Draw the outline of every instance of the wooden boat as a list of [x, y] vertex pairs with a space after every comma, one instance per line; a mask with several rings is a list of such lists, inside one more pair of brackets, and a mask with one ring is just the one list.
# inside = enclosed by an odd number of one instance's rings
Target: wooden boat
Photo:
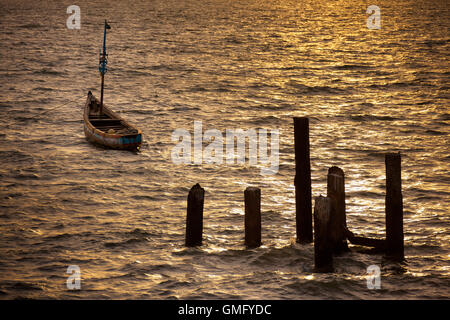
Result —
[[84, 110], [84, 131], [87, 139], [92, 142], [109, 148], [129, 150], [138, 150], [142, 142], [142, 135], [141, 131], [119, 116], [105, 105], [103, 105], [101, 113], [100, 112], [100, 101], [92, 95], [92, 94], [89, 90]]
[[106, 66], [107, 62], [106, 45], [106, 30], [111, 28], [105, 20], [104, 32], [103, 51], [100, 55], [99, 69], [101, 76], [101, 97], [99, 101], [89, 90], [85, 105], [83, 118], [84, 122], [84, 130], [86, 138], [90, 141], [108, 148], [130, 150], [138, 150], [142, 142], [142, 135], [141, 131], [126, 121], [103, 104], [104, 80], [104, 76], [107, 70]]

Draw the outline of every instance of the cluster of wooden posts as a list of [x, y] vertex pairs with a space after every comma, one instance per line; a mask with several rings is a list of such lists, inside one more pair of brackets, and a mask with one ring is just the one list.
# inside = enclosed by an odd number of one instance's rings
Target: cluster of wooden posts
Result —
[[[399, 261], [404, 260], [403, 225], [403, 209], [401, 183], [401, 158], [400, 153], [389, 153], [385, 154], [386, 176], [386, 201], [385, 205], [386, 223], [386, 239], [373, 239], [354, 235], [347, 227], [346, 221], [345, 188], [344, 173], [342, 169], [334, 166], [328, 169], [327, 186], [327, 197], [320, 196], [315, 198], [314, 212], [312, 208], [309, 129], [309, 119], [305, 117], [294, 117], [295, 163], [296, 170], [294, 183], [295, 187], [296, 209], [296, 234], [298, 243], [310, 243], [314, 241], [314, 263], [316, 272], [331, 272], [333, 268], [333, 255], [337, 255], [349, 250], [346, 242], [375, 248], [376, 252], [384, 253], [390, 260]], [[245, 207], [245, 243], [247, 247], [252, 248], [261, 246], [261, 189], [254, 187], [249, 187], [244, 191]], [[186, 246], [198, 246], [202, 244], [204, 189], [197, 183], [189, 192], [187, 201]], [[314, 239], [313, 236], [313, 219], [314, 221]]]

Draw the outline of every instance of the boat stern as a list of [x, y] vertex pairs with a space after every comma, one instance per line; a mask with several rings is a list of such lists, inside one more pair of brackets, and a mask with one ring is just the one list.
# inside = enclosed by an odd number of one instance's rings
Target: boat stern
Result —
[[139, 148], [142, 143], [142, 133], [140, 132], [136, 133], [138, 134], [127, 135], [120, 137], [120, 145], [125, 149], [132, 150], [139, 149]]

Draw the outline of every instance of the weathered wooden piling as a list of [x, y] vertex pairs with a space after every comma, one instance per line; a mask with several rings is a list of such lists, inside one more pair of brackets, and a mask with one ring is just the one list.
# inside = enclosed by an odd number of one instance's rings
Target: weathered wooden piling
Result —
[[386, 175], [386, 201], [385, 205], [386, 221], [386, 256], [392, 260], [401, 261], [404, 259], [404, 245], [403, 222], [403, 206], [401, 184], [401, 157], [400, 153], [389, 153], [385, 155]]
[[294, 117], [294, 135], [296, 171], [294, 185], [295, 183], [296, 211], [296, 224], [297, 242], [304, 243], [309, 243], [313, 241], [312, 228], [312, 207], [311, 184], [310, 159], [309, 126], [309, 119], [305, 117]]
[[261, 245], [261, 189], [254, 187], [247, 187], [244, 192], [245, 204], [245, 243], [247, 247], [252, 248], [257, 247]]
[[185, 245], [189, 247], [198, 246], [202, 244], [203, 218], [204, 196], [205, 191], [198, 183], [190, 189], [187, 200], [187, 207], [186, 230], [186, 234]]
[[315, 272], [333, 272], [333, 254], [330, 240], [329, 231], [330, 218], [333, 213], [333, 207], [330, 198], [320, 196], [315, 198], [314, 213], [314, 252]]
[[343, 170], [335, 166], [328, 169], [327, 184], [327, 195], [331, 200], [334, 210], [332, 210], [333, 214], [330, 218], [330, 229], [329, 233], [333, 254], [339, 254], [348, 250], [345, 231], [346, 225], [346, 217], [345, 194], [345, 189], [344, 174]]

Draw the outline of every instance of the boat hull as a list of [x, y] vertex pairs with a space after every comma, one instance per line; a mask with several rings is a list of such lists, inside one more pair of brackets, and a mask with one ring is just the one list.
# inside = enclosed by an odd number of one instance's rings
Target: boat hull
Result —
[[133, 136], [125, 136], [106, 134], [98, 130], [91, 128], [84, 123], [84, 129], [85, 135], [88, 141], [95, 144], [103, 146], [109, 148], [123, 150], [138, 150], [142, 143], [142, 134], [137, 134]]
[[92, 120], [90, 120], [90, 105], [93, 98], [97, 102], [99, 101], [90, 94], [87, 99], [84, 111], [84, 132], [88, 141], [95, 144], [108, 148], [123, 150], [129, 150], [134, 151], [139, 149], [142, 143], [142, 135], [141, 131], [130, 124], [104, 105], [103, 108], [103, 113], [108, 116], [112, 120], [120, 121], [121, 124], [127, 128], [130, 129], [128, 133], [124, 134], [113, 132], [111, 133], [94, 126]]

